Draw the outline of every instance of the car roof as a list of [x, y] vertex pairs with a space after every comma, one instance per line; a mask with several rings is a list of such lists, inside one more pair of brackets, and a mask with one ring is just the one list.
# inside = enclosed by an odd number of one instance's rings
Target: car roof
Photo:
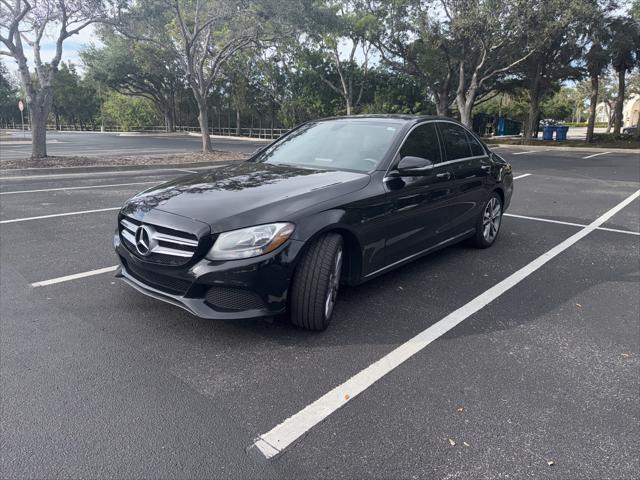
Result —
[[460, 123], [455, 119], [448, 117], [429, 115], [392, 114], [366, 114], [362, 115], [342, 116], [329, 117], [316, 120], [317, 121], [353, 120], [369, 120], [373, 122], [379, 121], [382, 122], [391, 120], [392, 121], [396, 121], [400, 123], [418, 123], [427, 120], [444, 120], [451, 121], [455, 123]]

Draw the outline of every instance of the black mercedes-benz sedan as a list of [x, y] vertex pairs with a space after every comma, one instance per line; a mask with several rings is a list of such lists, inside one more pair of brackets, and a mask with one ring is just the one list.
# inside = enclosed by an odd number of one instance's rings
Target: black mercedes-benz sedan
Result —
[[114, 245], [122, 266], [117, 275], [140, 292], [183, 308], [202, 318], [233, 319], [278, 315], [287, 311], [294, 325], [320, 331], [329, 325], [340, 285], [356, 285], [431, 252], [466, 239], [482, 249], [491, 246], [498, 236], [502, 215], [509, 204], [513, 187], [512, 167], [461, 124], [446, 118], [405, 116], [358, 116], [346, 118], [333, 118], [305, 123], [256, 153], [249, 160], [185, 176], [144, 191], [127, 201], [119, 213]]

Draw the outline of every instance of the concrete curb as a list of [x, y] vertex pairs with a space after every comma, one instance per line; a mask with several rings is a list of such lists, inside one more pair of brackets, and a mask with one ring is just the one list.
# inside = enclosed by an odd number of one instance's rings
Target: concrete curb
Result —
[[[239, 140], [255, 142], [261, 143], [274, 141], [276, 139], [260, 139], [252, 137], [236, 136], [214, 135], [210, 135], [210, 138], [215, 139], [224, 139]], [[201, 133], [189, 132], [188, 133], [189, 136], [197, 137], [201, 137]]]

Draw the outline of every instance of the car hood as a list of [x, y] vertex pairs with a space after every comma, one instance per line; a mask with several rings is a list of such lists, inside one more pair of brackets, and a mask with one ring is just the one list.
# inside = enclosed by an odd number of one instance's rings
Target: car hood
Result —
[[144, 191], [126, 202], [122, 212], [141, 220], [153, 210], [159, 210], [189, 218], [209, 224], [213, 233], [259, 224], [295, 219], [296, 213], [342, 195], [364, 188], [370, 180], [369, 174], [340, 171], [327, 171], [250, 162], [244, 162], [213, 169], [179, 178]]

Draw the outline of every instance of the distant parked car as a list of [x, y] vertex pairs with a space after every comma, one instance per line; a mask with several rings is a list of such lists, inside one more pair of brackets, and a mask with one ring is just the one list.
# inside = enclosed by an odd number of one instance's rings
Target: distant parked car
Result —
[[511, 166], [488, 148], [472, 132], [460, 124], [445, 118], [398, 116], [369, 116], [331, 119], [306, 123], [264, 148], [247, 161], [186, 176], [152, 188], [128, 200], [120, 212], [114, 244], [121, 263], [119, 275], [131, 286], [147, 295], [181, 307], [203, 318], [231, 319], [277, 315], [289, 309], [293, 323], [306, 329], [323, 330], [329, 324], [340, 283], [356, 285], [443, 247], [469, 238], [479, 248], [491, 247], [498, 235], [502, 216], [512, 197], [513, 181]]
[[636, 134], [638, 128], [637, 124], [636, 126], [632, 126], [624, 128], [622, 131], [623, 134], [632, 136]]

